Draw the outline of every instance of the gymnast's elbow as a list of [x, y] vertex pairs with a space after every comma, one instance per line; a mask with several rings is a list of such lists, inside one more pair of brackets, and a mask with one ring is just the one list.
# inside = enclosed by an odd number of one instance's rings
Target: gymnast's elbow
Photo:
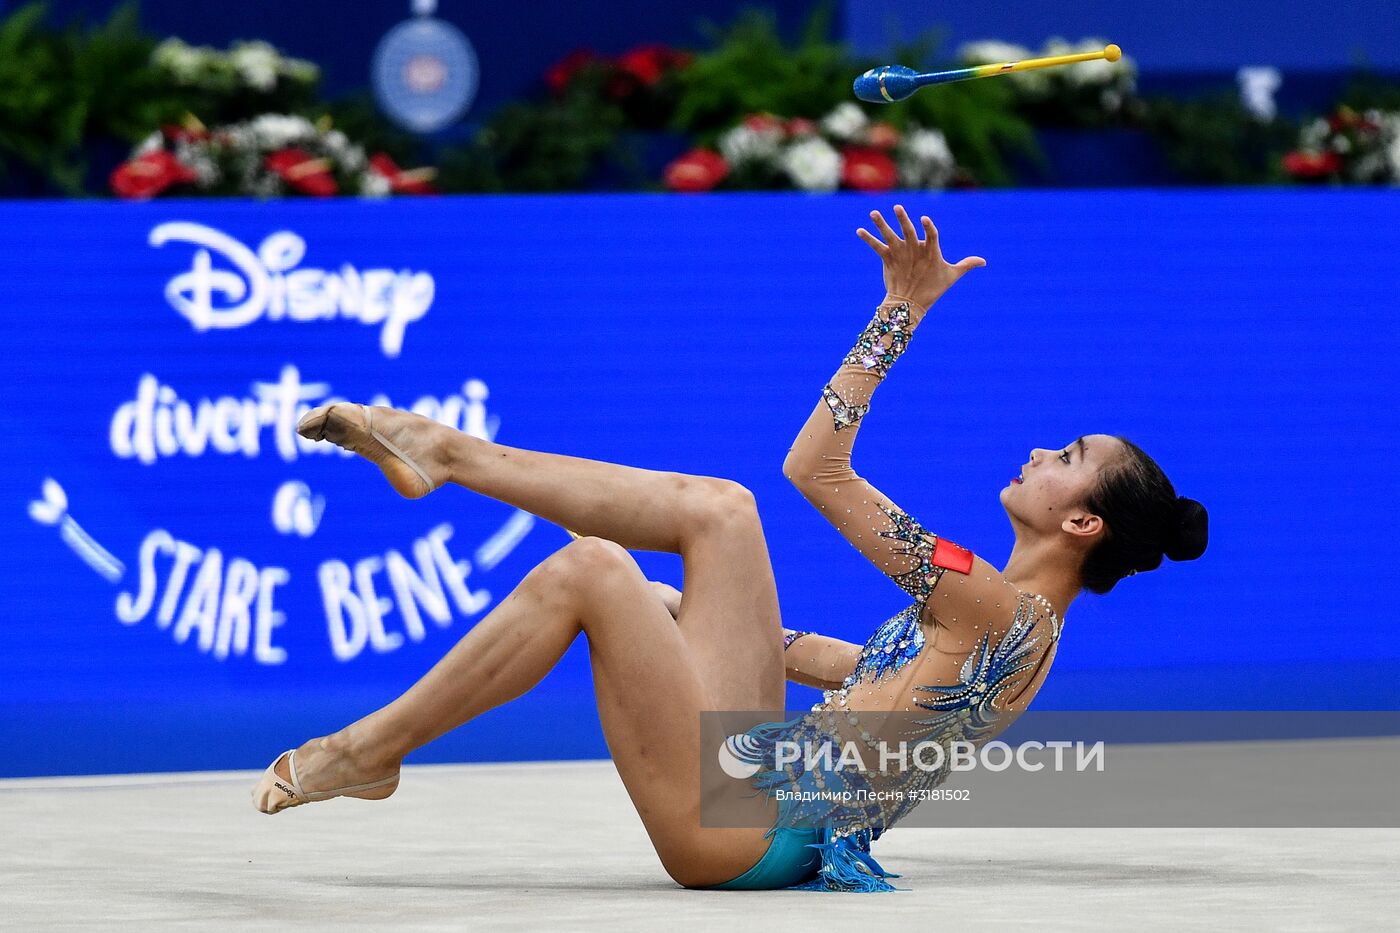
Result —
[[809, 482], [814, 478], [815, 464], [812, 458], [799, 451], [798, 446], [794, 445], [789, 451], [782, 464], [782, 471], [785, 478], [795, 486], [801, 487], [805, 481]]
[[808, 453], [795, 446], [788, 454], [783, 463], [783, 475], [799, 490], [813, 490], [850, 479], [858, 478], [851, 467], [849, 457], [836, 454], [820, 452]]

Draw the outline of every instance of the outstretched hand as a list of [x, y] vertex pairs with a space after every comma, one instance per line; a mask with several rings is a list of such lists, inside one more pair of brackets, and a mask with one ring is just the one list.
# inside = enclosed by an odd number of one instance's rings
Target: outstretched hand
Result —
[[904, 237], [890, 227], [879, 211], [872, 211], [870, 217], [885, 241], [863, 228], [858, 228], [857, 233], [882, 259], [884, 270], [884, 282], [888, 293], [910, 299], [926, 310], [969, 270], [986, 265], [986, 260], [977, 256], [969, 256], [954, 264], [947, 263], [940, 250], [938, 232], [928, 215], [920, 217], [925, 237], [919, 240], [919, 233], [902, 205], [896, 205], [894, 209]]

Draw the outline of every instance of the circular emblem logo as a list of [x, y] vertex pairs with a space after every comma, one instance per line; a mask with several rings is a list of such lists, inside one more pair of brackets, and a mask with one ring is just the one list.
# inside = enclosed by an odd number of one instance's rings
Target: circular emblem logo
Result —
[[747, 733], [740, 733], [728, 737], [721, 745], [718, 752], [718, 761], [723, 772], [730, 777], [742, 780], [753, 776], [760, 768], [763, 759], [761, 745]]
[[421, 16], [397, 25], [381, 41], [374, 54], [372, 73], [375, 96], [384, 112], [404, 128], [419, 133], [430, 133], [451, 125], [464, 114], [475, 97], [479, 84], [479, 65], [473, 48], [463, 33], [451, 24], [433, 17]]

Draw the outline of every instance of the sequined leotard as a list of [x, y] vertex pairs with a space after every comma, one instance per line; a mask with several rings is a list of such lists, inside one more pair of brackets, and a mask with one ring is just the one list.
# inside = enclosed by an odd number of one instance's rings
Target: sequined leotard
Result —
[[[827, 739], [875, 745], [893, 740], [984, 743], [1006, 728], [1031, 700], [1048, 672], [1060, 632], [1060, 619], [1045, 597], [1020, 591], [988, 563], [955, 543], [936, 537], [852, 470], [849, 456], [860, 421], [870, 410], [870, 396], [906, 347], [924, 312], [906, 300], [891, 295], [881, 305], [828, 385], [790, 451], [784, 471], [804, 495], [854, 545], [912, 597], [913, 603], [875, 629], [845, 679], [805, 716], [785, 723], [768, 723], [751, 731], [760, 768], [753, 785], [771, 791], [806, 791], [811, 801], [779, 803], [778, 827], [815, 827], [823, 864], [817, 878], [801, 887], [823, 890], [891, 890], [886, 873], [869, 855], [870, 844], [921, 802], [919, 792], [943, 783], [951, 769], [835, 767], [777, 762], [773, 750], [777, 739], [814, 743]], [[831, 790], [872, 791], [854, 803], [834, 803]]]

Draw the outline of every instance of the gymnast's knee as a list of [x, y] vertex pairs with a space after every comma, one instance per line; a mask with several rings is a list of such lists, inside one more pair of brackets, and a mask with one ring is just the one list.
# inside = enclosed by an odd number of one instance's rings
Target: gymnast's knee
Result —
[[698, 499], [694, 515], [696, 526], [703, 530], [730, 528], [737, 524], [752, 524], [757, 522], [758, 515], [755, 496], [748, 488], [735, 481], [713, 478], [708, 478]]
[[612, 541], [597, 537], [581, 537], [572, 541], [538, 566], [531, 575], [535, 584], [553, 593], [577, 599], [596, 589], [613, 581], [637, 579], [645, 583], [645, 578], [634, 560], [625, 548]]

